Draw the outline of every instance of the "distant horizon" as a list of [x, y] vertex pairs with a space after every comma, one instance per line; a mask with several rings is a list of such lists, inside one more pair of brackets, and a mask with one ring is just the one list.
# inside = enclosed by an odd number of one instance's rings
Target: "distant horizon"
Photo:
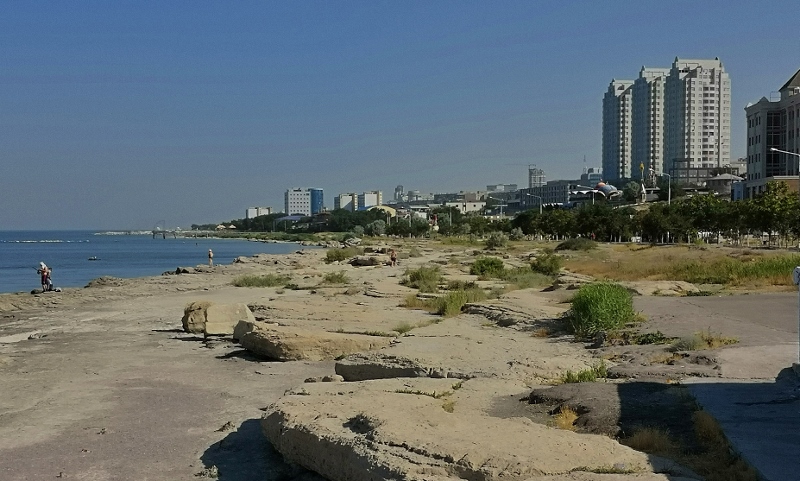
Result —
[[[797, 58], [786, 54], [797, 41], [792, 15], [755, 15], [752, 2], [730, 1], [724, 7], [704, 2], [617, 2], [613, 8], [588, 0], [546, 4], [513, 0], [496, 5], [472, 1], [344, 2], [333, 4], [315, 0], [287, 3], [240, 2], [192, 4], [148, 3], [146, 8], [118, 2], [73, 5], [47, 1], [9, 3], [0, 19], [0, 144], [4, 174], [0, 179], [0, 228], [18, 230], [86, 230], [87, 225], [149, 226], [163, 220], [175, 226], [243, 218], [247, 206], [282, 207], [284, 190], [297, 186], [316, 186], [331, 194], [379, 190], [390, 194], [397, 184], [426, 193], [482, 189], [491, 184], [527, 184], [527, 165], [536, 164], [549, 180], [578, 178], [584, 167], [601, 167], [602, 98], [611, 79], [636, 79], [642, 66], [669, 67], [675, 58], [719, 58], [732, 79], [731, 160], [747, 156], [745, 106], [775, 91], [800, 68]], [[781, 0], [768, 5], [771, 12], [794, 11], [795, 3]]]

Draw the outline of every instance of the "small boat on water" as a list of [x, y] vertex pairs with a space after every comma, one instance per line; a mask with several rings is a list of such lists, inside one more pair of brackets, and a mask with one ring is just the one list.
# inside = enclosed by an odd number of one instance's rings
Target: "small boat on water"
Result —
[[99, 258], [95, 256], [92, 256], [87, 259], [90, 261], [95, 261], [99, 260]]

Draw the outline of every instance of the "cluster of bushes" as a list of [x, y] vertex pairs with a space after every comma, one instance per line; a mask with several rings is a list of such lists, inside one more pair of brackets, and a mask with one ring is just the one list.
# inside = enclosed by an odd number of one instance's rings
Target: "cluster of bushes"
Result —
[[363, 249], [355, 247], [348, 247], [344, 248], [327, 249], [326, 253], [325, 262], [328, 263], [339, 261], [339, 262], [344, 261], [356, 256], [361, 255], [365, 252]]
[[405, 272], [404, 277], [401, 281], [401, 284], [411, 288], [415, 288], [424, 293], [434, 293], [439, 291], [439, 284], [443, 282], [443, 278], [439, 266], [424, 266], [414, 270], [408, 269]]

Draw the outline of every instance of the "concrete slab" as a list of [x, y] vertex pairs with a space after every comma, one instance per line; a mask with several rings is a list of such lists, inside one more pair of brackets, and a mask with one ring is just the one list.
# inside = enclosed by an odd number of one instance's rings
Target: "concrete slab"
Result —
[[765, 481], [800, 480], [800, 458], [796, 455], [800, 450], [800, 381], [788, 367], [776, 381], [715, 379], [688, 379], [686, 383], [699, 404], [717, 419], [734, 449], [757, 470]]

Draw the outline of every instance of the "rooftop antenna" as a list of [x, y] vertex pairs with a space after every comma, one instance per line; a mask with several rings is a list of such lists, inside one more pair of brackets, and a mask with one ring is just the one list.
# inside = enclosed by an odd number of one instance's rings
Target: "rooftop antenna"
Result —
[[587, 174], [588, 170], [587, 171], [586, 161], [586, 157], [584, 154], [583, 161], [583, 165], [584, 163], [583, 170], [583, 174]]

